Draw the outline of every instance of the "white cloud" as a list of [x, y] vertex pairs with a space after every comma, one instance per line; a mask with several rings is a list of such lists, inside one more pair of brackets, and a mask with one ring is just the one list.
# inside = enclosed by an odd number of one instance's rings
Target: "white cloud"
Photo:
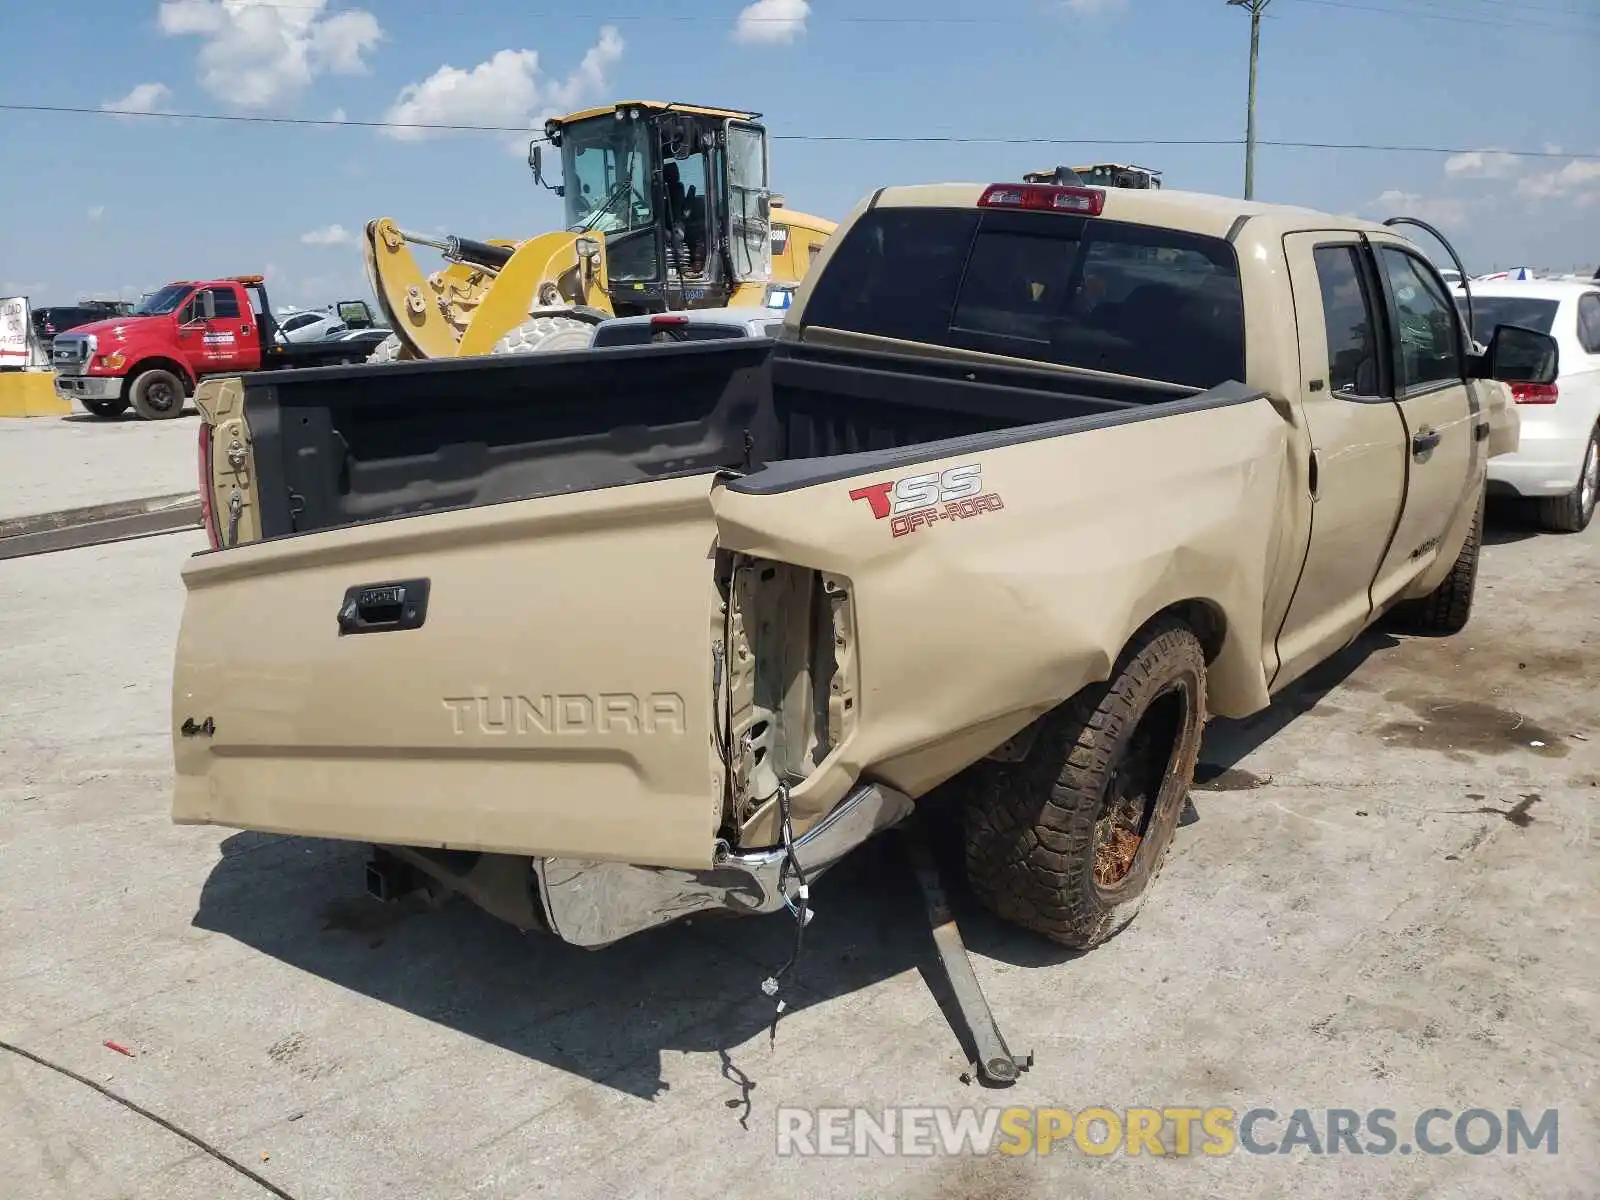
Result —
[[1600, 201], [1600, 160], [1574, 159], [1558, 169], [1526, 175], [1519, 180], [1517, 186], [1518, 195], [1534, 200], [1541, 200], [1570, 197], [1582, 205]]
[[171, 93], [167, 86], [158, 82], [136, 84], [125, 96], [106, 102], [100, 106], [104, 110], [126, 112], [149, 113], [160, 112], [162, 106]]
[[807, 0], [756, 0], [740, 11], [734, 31], [735, 40], [750, 44], [789, 44], [806, 31], [806, 24], [811, 8]]
[[1476, 177], [1498, 179], [1509, 177], [1517, 170], [1519, 161], [1515, 155], [1491, 150], [1468, 152], [1448, 157], [1444, 168], [1446, 175], [1453, 177]]
[[305, 0], [292, 6], [260, 0], [161, 0], [159, 26], [168, 36], [195, 36], [203, 39], [198, 57], [199, 79], [208, 92], [235, 107], [265, 109], [296, 97], [321, 73], [356, 74], [366, 70], [364, 57], [384, 37], [376, 16], [356, 7], [329, 14], [324, 11], [328, 0]]
[[340, 224], [336, 223], [301, 234], [300, 241], [304, 244], [314, 246], [342, 246], [354, 244], [355, 237]]
[[607, 71], [621, 59], [625, 47], [619, 31], [613, 25], [601, 28], [597, 43], [586, 52], [578, 67], [561, 82], [550, 86], [546, 92], [546, 107], [551, 110], [543, 115], [552, 115], [573, 109], [589, 98], [602, 93], [607, 85]]
[[440, 131], [402, 126], [440, 125], [532, 128], [537, 116], [563, 111], [606, 91], [608, 69], [623, 57], [624, 41], [615, 26], [605, 26], [578, 66], [564, 80], [550, 81], [542, 77], [537, 51], [504, 49], [469, 70], [444, 65], [423, 81], [403, 87], [384, 119], [397, 125], [386, 130], [389, 136], [402, 140], [417, 140], [436, 135]]
[[1468, 223], [1470, 205], [1466, 200], [1456, 197], [1439, 196], [1431, 197], [1390, 188], [1364, 207], [1384, 217], [1399, 215], [1414, 216], [1444, 228], [1447, 233], [1452, 226], [1458, 227]]
[[96, 205], [89, 208], [86, 215], [90, 221], [98, 221], [104, 214], [106, 210], [104, 205]]

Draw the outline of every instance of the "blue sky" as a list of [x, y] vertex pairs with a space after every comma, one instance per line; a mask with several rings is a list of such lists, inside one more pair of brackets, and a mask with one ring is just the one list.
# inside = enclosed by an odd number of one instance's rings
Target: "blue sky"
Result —
[[[550, 111], [616, 98], [674, 99], [762, 110], [773, 135], [1226, 139], [1243, 135], [1249, 17], [1221, 0], [986, 0], [683, 0], [676, 8], [640, 0], [276, 0], [52, 0], [7, 5], [0, 19], [0, 103], [295, 117], [523, 125]], [[39, 303], [146, 290], [170, 278], [267, 270], [276, 302], [321, 303], [367, 292], [356, 238], [367, 219], [387, 214], [406, 228], [516, 238], [559, 226], [557, 202], [530, 183], [523, 139], [484, 133], [397, 137], [394, 131], [0, 111], [0, 294], [28, 293]], [[1260, 148], [1256, 197], [1380, 217], [1408, 212], [1435, 220], [1453, 237], [1472, 271], [1527, 263], [1563, 270], [1600, 261], [1600, 157], [1600, 129], [1600, 0], [1273, 0], [1263, 25], [1258, 134], [1262, 139], [1549, 151], [1547, 158]], [[1163, 168], [1169, 187], [1239, 194], [1243, 156], [1239, 146], [1031, 145], [775, 141], [774, 182], [794, 207], [839, 219], [862, 194], [888, 182], [1006, 179], [1060, 162], [1126, 159]]]

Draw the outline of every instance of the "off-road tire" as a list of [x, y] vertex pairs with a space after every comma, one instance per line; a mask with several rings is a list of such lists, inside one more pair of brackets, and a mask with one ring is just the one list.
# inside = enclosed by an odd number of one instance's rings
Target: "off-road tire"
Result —
[[1595, 512], [1597, 496], [1600, 491], [1600, 427], [1591, 432], [1578, 480], [1572, 491], [1562, 496], [1540, 498], [1537, 502], [1537, 516], [1539, 523], [1545, 530], [1563, 533], [1582, 533], [1589, 525]]
[[1444, 636], [1459, 633], [1468, 623], [1473, 605], [1485, 511], [1485, 496], [1480, 492], [1476, 511], [1466, 539], [1449, 573], [1428, 596], [1397, 606], [1396, 613], [1408, 631], [1424, 635]]
[[538, 353], [589, 348], [595, 327], [593, 323], [565, 316], [542, 316], [530, 319], [507, 333], [493, 345], [490, 354]]
[[185, 400], [185, 382], [178, 376], [164, 369], [152, 368], [136, 376], [129, 390], [129, 397], [133, 410], [144, 420], [166, 420], [178, 418], [183, 411]]
[[376, 346], [366, 357], [366, 362], [370, 364], [412, 360], [415, 356], [404, 347], [397, 335], [391, 333]]
[[99, 418], [112, 419], [119, 417], [129, 409], [129, 401], [125, 398], [118, 398], [109, 400], [96, 400], [82, 399], [85, 411]]
[[[1133, 921], [1162, 866], [1191, 786], [1205, 720], [1206, 660], [1194, 631], [1178, 620], [1163, 618], [1143, 629], [1120, 656], [1110, 680], [1085, 689], [1045, 718], [1027, 757], [1017, 763], [986, 763], [974, 770], [964, 809], [965, 860], [969, 881], [979, 900], [997, 916], [1065, 946], [1087, 950], [1110, 938]], [[1097, 827], [1109, 814], [1124, 764], [1143, 767], [1145, 782], [1156, 781], [1126, 873], [1106, 887], [1096, 880]], [[1149, 753], [1128, 752], [1137, 734]]]

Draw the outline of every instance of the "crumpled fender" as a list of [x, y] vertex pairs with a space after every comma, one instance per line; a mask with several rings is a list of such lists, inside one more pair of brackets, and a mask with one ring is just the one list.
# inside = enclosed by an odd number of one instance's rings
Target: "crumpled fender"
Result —
[[[1290, 426], [1268, 400], [1260, 399], [1023, 440], [1013, 432], [924, 446], [928, 458], [883, 468], [884, 454], [863, 454], [774, 468], [786, 482], [770, 487], [759, 473], [718, 484], [712, 496], [720, 547], [846, 576], [853, 586], [858, 645], [860, 707], [855, 731], [792, 795], [797, 817], [825, 811], [863, 771], [915, 796], [926, 792], [1092, 682], [1106, 679], [1127, 640], [1154, 615], [1177, 604], [1201, 604], [1221, 618], [1225, 632], [1210, 664], [1210, 711], [1241, 716], [1269, 703], [1263, 651], [1275, 632], [1263, 629], [1266, 590], [1277, 568]], [[883, 498], [927, 488], [926, 477], [951, 482], [960, 499], [949, 515], [941, 497], [930, 521], [884, 511]]]

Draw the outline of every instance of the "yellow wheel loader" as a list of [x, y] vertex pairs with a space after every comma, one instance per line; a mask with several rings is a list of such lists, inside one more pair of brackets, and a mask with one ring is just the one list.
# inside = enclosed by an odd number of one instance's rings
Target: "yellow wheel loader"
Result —
[[[535, 181], [564, 200], [566, 228], [521, 242], [430, 237], [406, 231], [385, 217], [366, 227], [365, 254], [369, 281], [395, 334], [373, 352], [371, 361], [545, 351], [587, 346], [593, 324], [609, 317], [685, 309], [764, 305], [772, 288], [798, 285], [836, 223], [788, 209], [769, 189], [768, 135], [758, 113], [636, 100], [551, 118], [531, 145], [528, 159]], [[426, 276], [411, 253], [412, 244], [439, 250], [449, 265]], [[546, 182], [544, 146], [559, 152], [562, 183]]]

